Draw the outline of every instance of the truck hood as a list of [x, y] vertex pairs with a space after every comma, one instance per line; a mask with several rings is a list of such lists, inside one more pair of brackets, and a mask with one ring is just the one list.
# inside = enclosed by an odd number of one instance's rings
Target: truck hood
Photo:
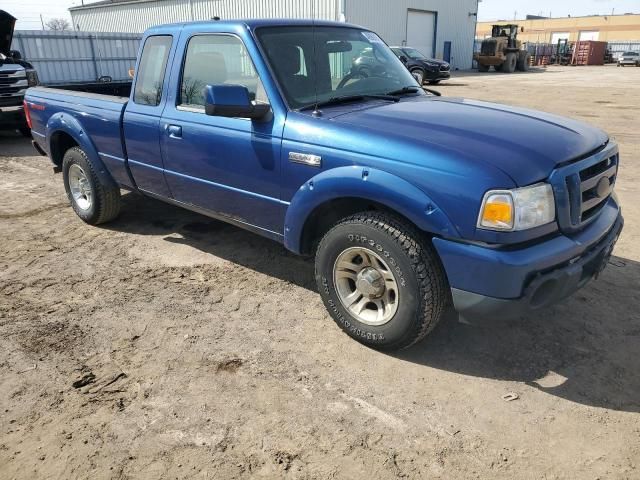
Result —
[[4, 10], [0, 10], [0, 54], [5, 56], [9, 56], [10, 48], [11, 46], [16, 19], [11, 15]]
[[406, 98], [397, 103], [387, 103], [357, 110], [345, 111], [344, 106], [325, 113], [335, 122], [353, 125], [376, 131], [383, 138], [393, 136], [413, 144], [422, 144], [426, 148], [476, 162], [482, 162], [492, 165], [511, 177], [518, 186], [524, 186], [546, 179], [559, 164], [571, 161], [595, 151], [607, 143], [608, 137], [603, 131], [581, 122], [537, 111], [466, 99], [437, 97]]

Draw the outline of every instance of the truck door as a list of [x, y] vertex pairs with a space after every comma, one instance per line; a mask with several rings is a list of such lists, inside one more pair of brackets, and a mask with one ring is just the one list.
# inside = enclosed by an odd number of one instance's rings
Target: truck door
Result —
[[171, 51], [173, 39], [172, 35], [154, 35], [146, 38], [138, 65], [131, 101], [126, 106], [123, 121], [124, 136], [129, 168], [138, 188], [144, 191], [164, 197], [169, 197], [170, 193], [164, 177], [162, 158], [160, 147], [160, 118], [166, 97], [165, 73]]
[[282, 121], [277, 114], [265, 121], [205, 115], [204, 89], [207, 85], [226, 84], [243, 85], [247, 87], [251, 98], [263, 103], [268, 101], [263, 85], [243, 41], [237, 35], [218, 33], [195, 33], [181, 38], [178, 50], [186, 52], [183, 61], [175, 67], [172, 73], [171, 82], [180, 86], [175, 91], [176, 98], [167, 102], [161, 121], [162, 136], [161, 143], [167, 182], [176, 200], [202, 208], [214, 214], [220, 214], [241, 223], [282, 235], [286, 204], [280, 201], [280, 160]]

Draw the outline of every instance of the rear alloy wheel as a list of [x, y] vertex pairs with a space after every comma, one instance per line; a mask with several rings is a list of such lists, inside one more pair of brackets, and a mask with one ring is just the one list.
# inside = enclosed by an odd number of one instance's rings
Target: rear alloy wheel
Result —
[[429, 240], [408, 223], [382, 212], [362, 212], [340, 221], [322, 239], [317, 249], [315, 273], [319, 291], [326, 307], [335, 322], [351, 337], [370, 347], [387, 350], [396, 350], [410, 346], [422, 339], [432, 330], [441, 318], [449, 298], [446, 278], [439, 259]]

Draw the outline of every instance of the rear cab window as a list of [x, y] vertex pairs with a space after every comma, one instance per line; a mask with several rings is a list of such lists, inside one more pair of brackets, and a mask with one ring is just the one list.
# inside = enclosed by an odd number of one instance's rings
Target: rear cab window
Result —
[[158, 35], [148, 37], [145, 42], [140, 60], [133, 98], [134, 103], [141, 105], [154, 106], [158, 106], [161, 101], [166, 68], [173, 38], [169, 35]]

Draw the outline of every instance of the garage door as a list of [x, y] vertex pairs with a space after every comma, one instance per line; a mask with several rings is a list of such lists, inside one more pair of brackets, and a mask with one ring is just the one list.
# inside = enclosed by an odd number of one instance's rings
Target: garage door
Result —
[[434, 46], [434, 42], [436, 23], [436, 14], [431, 12], [408, 10], [407, 25], [407, 35], [406, 39], [407, 45], [415, 48], [425, 55], [429, 57], [435, 56]]
[[597, 41], [599, 37], [599, 31], [581, 31], [579, 35], [579, 41]]
[[556, 46], [559, 40], [568, 40], [570, 36], [570, 32], [553, 32], [551, 38], [551, 43]]

